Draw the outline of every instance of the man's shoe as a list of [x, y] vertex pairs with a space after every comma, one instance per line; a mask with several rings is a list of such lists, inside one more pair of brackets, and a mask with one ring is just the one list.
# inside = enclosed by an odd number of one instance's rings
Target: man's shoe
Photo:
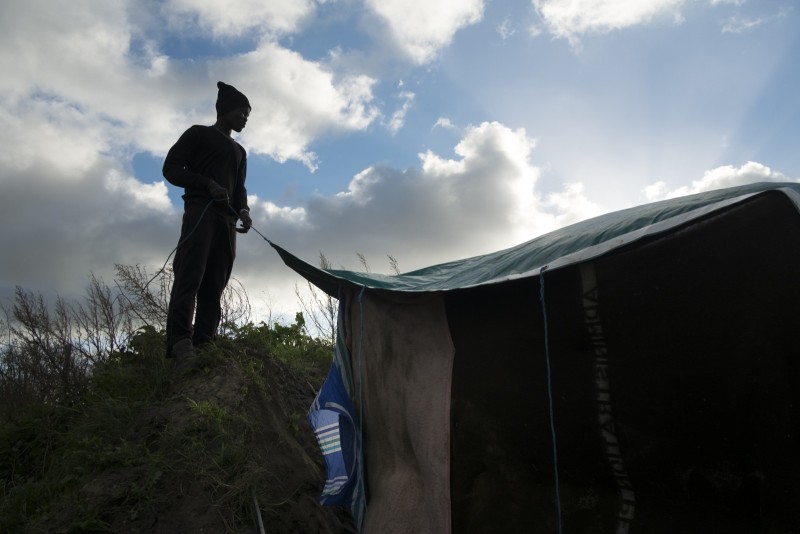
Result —
[[183, 358], [194, 356], [194, 349], [191, 339], [185, 338], [178, 341], [172, 346], [171, 351], [171, 357], [175, 359], [185, 359]]

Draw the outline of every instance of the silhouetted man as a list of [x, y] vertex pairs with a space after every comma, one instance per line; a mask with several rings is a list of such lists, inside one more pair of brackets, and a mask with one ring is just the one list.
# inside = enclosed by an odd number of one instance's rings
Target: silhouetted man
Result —
[[221, 297], [231, 275], [235, 254], [236, 226], [237, 218], [242, 221], [242, 232], [248, 231], [252, 224], [247, 203], [245, 184], [247, 163], [245, 149], [231, 138], [231, 131], [242, 132], [252, 108], [246, 96], [233, 87], [219, 81], [216, 105], [217, 119], [213, 126], [194, 125], [184, 132], [167, 154], [163, 168], [163, 175], [173, 185], [184, 188], [184, 212], [180, 239], [173, 263], [174, 281], [171, 293], [167, 321], [167, 356], [177, 358], [192, 354], [195, 347], [213, 341], [221, 318]]

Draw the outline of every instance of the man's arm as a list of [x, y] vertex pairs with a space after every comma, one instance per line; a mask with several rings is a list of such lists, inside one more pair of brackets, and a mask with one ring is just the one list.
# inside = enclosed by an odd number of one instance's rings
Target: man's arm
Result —
[[213, 181], [207, 177], [189, 170], [188, 165], [194, 148], [196, 144], [196, 132], [194, 126], [185, 131], [176, 143], [171, 147], [166, 156], [162, 171], [163, 175], [167, 181], [176, 186], [185, 188], [189, 187], [207, 189]]
[[246, 153], [242, 147], [243, 158], [238, 170], [238, 174], [233, 193], [233, 200], [232, 204], [237, 213], [239, 213], [243, 210], [249, 210], [247, 199], [247, 193], [245, 184], [247, 171], [247, 160]]
[[237, 178], [234, 194], [234, 200], [233, 205], [242, 223], [242, 228], [241, 233], [246, 233], [252, 225], [252, 220], [249, 213], [249, 208], [247, 202], [247, 194], [245, 185], [247, 169], [247, 161], [246, 154], [242, 148], [243, 158], [239, 171], [239, 175]]
[[235, 197], [234, 205], [237, 212], [242, 223], [243, 233], [246, 233], [252, 225], [252, 220], [249, 213], [249, 208], [247, 202], [247, 194], [245, 185], [247, 166], [246, 154], [241, 165], [241, 173], [234, 193]]

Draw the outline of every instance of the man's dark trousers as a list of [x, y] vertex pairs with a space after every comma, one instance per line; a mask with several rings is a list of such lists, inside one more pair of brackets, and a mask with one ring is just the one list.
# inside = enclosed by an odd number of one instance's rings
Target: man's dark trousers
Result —
[[[191, 338], [195, 346], [214, 340], [221, 316], [221, 296], [230, 278], [235, 256], [235, 221], [218, 213], [212, 206], [203, 212], [203, 207], [187, 206], [183, 218], [181, 235], [173, 264], [174, 278], [167, 320], [167, 344], [168, 350], [180, 339]], [[197, 295], [197, 309], [194, 328], [191, 327]]]

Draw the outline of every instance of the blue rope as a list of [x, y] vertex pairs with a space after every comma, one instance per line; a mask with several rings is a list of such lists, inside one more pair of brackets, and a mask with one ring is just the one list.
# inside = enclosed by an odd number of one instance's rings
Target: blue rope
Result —
[[540, 272], [540, 299], [543, 316], [545, 354], [546, 358], [547, 384], [547, 389], [549, 405], [550, 428], [551, 432], [554, 469], [554, 475], [555, 491], [558, 520], [558, 533], [562, 534], [562, 517], [558, 468], [557, 443], [555, 425], [553, 394], [551, 364], [549, 346], [548, 325], [545, 298], [545, 282], [544, 273], [547, 267], [546, 265]]
[[[358, 296], [360, 317], [359, 330], [358, 359], [358, 369], [359, 423], [359, 445], [358, 449], [359, 453], [359, 475], [358, 482], [363, 500], [363, 511], [360, 516], [362, 521], [367, 509], [365, 488], [364, 483], [364, 467], [363, 444], [363, 393], [362, 395], [363, 383], [362, 364], [364, 321], [364, 314], [363, 297], [367, 286], [362, 286]], [[356, 529], [361, 532], [361, 524], [359, 524]]]

